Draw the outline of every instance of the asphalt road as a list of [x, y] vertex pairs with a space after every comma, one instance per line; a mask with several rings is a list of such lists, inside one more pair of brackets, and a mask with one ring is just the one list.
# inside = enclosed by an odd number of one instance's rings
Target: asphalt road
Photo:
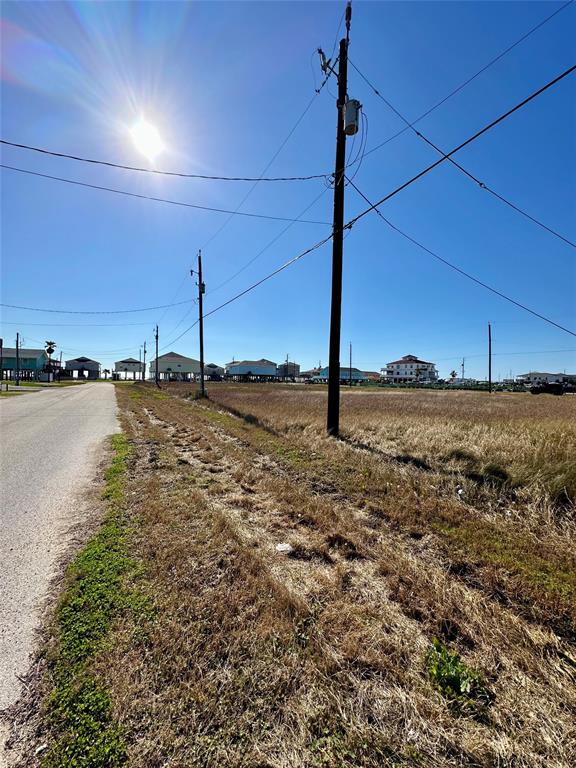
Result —
[[27, 672], [50, 583], [57, 571], [58, 562], [71, 539], [71, 527], [86, 517], [88, 505], [87, 492], [94, 478], [105, 437], [119, 430], [113, 384], [92, 383], [74, 387], [47, 389], [11, 398], [0, 398], [0, 711], [14, 703], [20, 695], [21, 684], [18, 678]]

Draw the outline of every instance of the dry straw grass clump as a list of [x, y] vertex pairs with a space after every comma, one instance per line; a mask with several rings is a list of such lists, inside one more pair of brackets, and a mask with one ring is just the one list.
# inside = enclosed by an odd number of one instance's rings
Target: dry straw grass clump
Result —
[[[116, 728], [122, 733], [130, 765], [223, 768], [391, 768], [397, 766], [567, 768], [575, 763], [576, 663], [573, 650], [575, 585], [569, 483], [561, 479], [566, 496], [554, 494], [551, 463], [569, 454], [553, 435], [560, 431], [571, 445], [575, 439], [568, 404], [532, 398], [486, 401], [481, 395], [424, 393], [347, 393], [344, 400], [345, 439], [337, 442], [323, 437], [325, 394], [296, 388], [212, 387], [210, 402], [191, 401], [174, 386], [159, 399], [148, 386], [118, 389], [124, 427], [136, 458], [126, 487], [131, 519], [130, 555], [141, 567], [143, 589], [154, 606], [145, 622], [127, 613], [119, 618], [94, 668], [109, 694]], [[277, 543], [290, 544], [289, 552], [277, 552]], [[541, 466], [538, 479], [528, 468]]]

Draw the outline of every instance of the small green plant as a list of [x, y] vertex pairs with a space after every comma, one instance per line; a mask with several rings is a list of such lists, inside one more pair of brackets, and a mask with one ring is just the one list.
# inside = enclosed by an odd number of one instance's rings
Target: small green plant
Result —
[[430, 677], [435, 687], [448, 701], [451, 707], [456, 711], [463, 714], [478, 714], [482, 708], [491, 703], [493, 696], [486, 686], [482, 673], [466, 665], [461, 659], [459, 654], [451, 650], [435, 637], [432, 642], [432, 646], [426, 654], [426, 666]]

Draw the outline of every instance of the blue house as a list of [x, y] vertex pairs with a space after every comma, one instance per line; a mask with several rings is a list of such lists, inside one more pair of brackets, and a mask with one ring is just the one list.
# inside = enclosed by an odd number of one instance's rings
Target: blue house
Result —
[[[357, 368], [341, 367], [340, 370], [340, 382], [343, 384], [347, 384], [351, 381], [354, 383], [366, 383], [369, 379], [365, 374]], [[320, 372], [312, 378], [312, 381], [320, 383], [327, 383], [329, 374], [329, 367], [327, 366], [318, 371]]]

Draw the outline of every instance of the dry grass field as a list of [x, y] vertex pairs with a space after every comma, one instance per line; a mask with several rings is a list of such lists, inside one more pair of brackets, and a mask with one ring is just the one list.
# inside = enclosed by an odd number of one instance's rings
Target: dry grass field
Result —
[[[353, 390], [342, 395], [342, 441], [324, 437], [325, 392], [303, 387], [212, 385], [209, 400], [192, 400], [190, 386], [176, 385], [160, 391], [146, 385], [117, 388], [129, 453], [122, 505], [128, 526], [125, 539], [132, 568], [121, 585], [129, 595], [140, 592], [146, 611], [117, 607], [107, 636], [92, 656], [88, 668], [110, 701], [98, 745], [113, 731], [115, 750], [107, 765], [237, 768], [375, 768], [399, 766], [505, 768], [567, 768], [576, 764], [576, 593], [574, 496], [576, 491], [576, 400], [567, 397], [451, 392]], [[70, 729], [58, 724], [47, 731], [70, 751]]]

